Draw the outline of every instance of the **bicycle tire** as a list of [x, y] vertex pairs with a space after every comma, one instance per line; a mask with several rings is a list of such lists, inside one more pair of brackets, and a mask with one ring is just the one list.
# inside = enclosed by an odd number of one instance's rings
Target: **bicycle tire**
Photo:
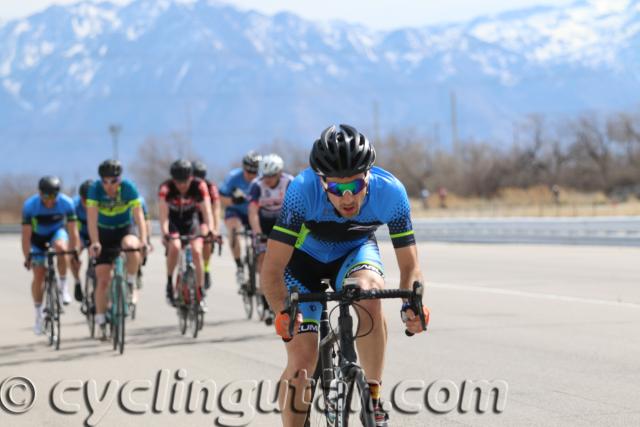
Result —
[[[343, 421], [341, 425], [346, 427], [353, 426], [375, 427], [376, 426], [369, 386], [366, 380], [363, 369], [358, 366], [352, 368], [352, 381], [347, 384], [347, 391], [345, 403], [345, 411], [338, 415], [343, 417]], [[354, 403], [354, 394], [357, 386], [357, 402], [359, 402], [359, 412], [351, 408]]]
[[125, 290], [123, 285], [124, 281], [120, 279], [120, 290], [118, 300], [118, 337], [119, 353], [123, 355], [125, 343], [125, 332], [126, 330], [125, 325], [126, 315]]
[[242, 296], [243, 304], [246, 316], [249, 321], [252, 317], [253, 311], [253, 303], [254, 299], [250, 294], [248, 289], [243, 289], [242, 292]]
[[198, 321], [199, 301], [197, 294], [195, 279], [194, 274], [190, 270], [186, 270], [189, 274], [186, 275], [188, 279], [187, 285], [189, 290], [190, 303], [189, 304], [189, 320], [191, 331], [192, 336], [195, 340], [197, 337], [199, 329]]
[[114, 352], [117, 348], [118, 344], [118, 338], [119, 330], [117, 322], [118, 322], [118, 299], [120, 291], [118, 284], [118, 279], [114, 278], [111, 284], [112, 288], [111, 294], [111, 315], [110, 324], [112, 343]]
[[85, 316], [89, 330], [90, 337], [93, 338], [95, 337], [95, 297], [94, 293], [95, 287], [95, 275], [91, 274], [90, 267], [88, 267], [85, 276], [84, 303], [86, 312]]
[[59, 291], [57, 286], [52, 286], [53, 290], [53, 305], [52, 328], [53, 334], [54, 336], [55, 350], [59, 350], [61, 342], [61, 308]]
[[256, 301], [255, 303], [256, 313], [260, 321], [264, 321], [266, 314], [266, 300], [264, 296], [261, 292], [256, 292], [255, 297]]

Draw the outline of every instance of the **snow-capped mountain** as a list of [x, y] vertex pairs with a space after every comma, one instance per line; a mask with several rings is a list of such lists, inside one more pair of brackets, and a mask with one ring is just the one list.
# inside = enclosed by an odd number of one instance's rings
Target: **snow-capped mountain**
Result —
[[151, 134], [188, 133], [197, 151], [211, 161], [224, 165], [248, 148], [277, 138], [308, 145], [327, 124], [349, 122], [370, 133], [374, 132], [373, 105], [377, 105], [380, 133], [410, 128], [429, 135], [438, 127], [444, 144], [449, 143], [450, 93], [455, 92], [460, 137], [488, 138], [498, 143], [508, 142], [513, 122], [530, 113], [573, 114], [590, 110], [606, 111], [637, 108], [640, 91], [640, 0], [581, 0], [566, 8], [540, 7], [479, 18], [471, 22], [383, 32], [344, 22], [317, 23], [286, 13], [269, 16], [250, 11], [246, 12], [213, 0], [138, 0], [126, 5], [84, 2], [69, 6], [54, 6], [24, 19], [10, 21], [0, 25], [0, 134], [3, 150], [0, 169], [14, 172], [27, 170], [56, 172], [63, 165], [78, 165], [79, 174], [94, 170], [93, 164], [112, 153], [108, 124], [122, 124], [121, 146], [126, 160], [131, 160], [137, 145]]

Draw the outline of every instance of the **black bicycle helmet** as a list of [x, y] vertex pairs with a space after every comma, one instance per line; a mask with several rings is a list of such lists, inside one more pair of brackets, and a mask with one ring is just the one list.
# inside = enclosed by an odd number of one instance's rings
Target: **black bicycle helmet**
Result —
[[338, 129], [333, 125], [324, 130], [319, 139], [315, 141], [310, 154], [310, 166], [318, 175], [326, 177], [347, 177], [368, 171], [375, 162], [376, 155], [373, 147], [365, 136], [349, 125], [341, 124]]
[[199, 178], [204, 179], [206, 178], [207, 170], [207, 166], [201, 161], [197, 160], [192, 162], [193, 170], [193, 174], [194, 176]]
[[259, 154], [252, 150], [243, 157], [243, 168], [248, 172], [257, 174], [259, 169], [259, 165], [261, 158]]
[[98, 171], [100, 178], [109, 177], [119, 177], [122, 173], [122, 168], [121, 163], [117, 160], [111, 159], [103, 161], [99, 166]]
[[78, 191], [80, 196], [82, 199], [86, 199], [88, 195], [88, 193], [89, 187], [93, 184], [93, 180], [85, 180], [80, 186]]
[[171, 176], [174, 180], [181, 181], [185, 181], [189, 179], [193, 174], [193, 169], [192, 164], [190, 161], [182, 159], [178, 159], [171, 164], [170, 171]]
[[45, 195], [56, 195], [59, 193], [61, 186], [61, 182], [59, 178], [55, 176], [44, 176], [39, 180], [38, 187], [39, 191]]

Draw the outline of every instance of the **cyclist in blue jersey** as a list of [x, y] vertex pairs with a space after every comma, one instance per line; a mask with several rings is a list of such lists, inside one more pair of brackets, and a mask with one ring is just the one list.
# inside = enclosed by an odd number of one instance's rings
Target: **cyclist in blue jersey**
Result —
[[248, 191], [252, 180], [256, 178], [261, 156], [253, 151], [249, 151], [243, 158], [243, 164], [242, 168], [237, 168], [230, 171], [220, 188], [221, 201], [225, 206], [224, 222], [229, 234], [229, 241], [233, 256], [237, 267], [236, 278], [238, 285], [242, 285], [245, 281], [243, 264], [241, 258], [241, 252], [240, 241], [235, 234], [236, 231], [240, 231], [243, 226], [249, 228], [248, 217]]
[[[65, 251], [78, 248], [78, 234], [75, 221], [76, 218], [72, 199], [60, 192], [61, 184], [60, 180], [54, 176], [45, 176], [39, 180], [38, 188], [40, 193], [30, 197], [24, 202], [22, 214], [22, 249], [25, 261], [24, 266], [33, 271], [33, 277], [31, 289], [36, 315], [34, 330], [35, 334], [41, 334], [43, 323], [43, 285], [46, 272], [44, 255], [48, 244], [57, 251]], [[67, 256], [58, 256], [57, 263], [59, 276], [58, 285], [65, 305], [69, 304], [71, 300], [66, 283], [66, 273], [68, 262]]]
[[[296, 177], [288, 188], [279, 218], [270, 235], [261, 276], [261, 285], [276, 315], [276, 330], [285, 342], [288, 361], [282, 377], [302, 393], [289, 393], [280, 389], [280, 401], [284, 426], [303, 426], [306, 413], [292, 410], [295, 398], [295, 408], [306, 408], [311, 392], [305, 388], [303, 370], [310, 374], [315, 370], [318, 351], [318, 331], [321, 309], [320, 303], [301, 303], [293, 337], [288, 336], [289, 317], [283, 310], [288, 287], [298, 286], [302, 293], [323, 291], [320, 279], [329, 278], [335, 290], [340, 290], [345, 278], [356, 278], [361, 289], [382, 289], [384, 285], [383, 268], [374, 232], [380, 225], [387, 224], [398, 262], [401, 288], [411, 289], [413, 282], [422, 280], [410, 215], [409, 199], [401, 182], [387, 171], [374, 166], [375, 150], [366, 137], [350, 126], [328, 127], [313, 145], [310, 156], [310, 167]], [[380, 402], [380, 383], [382, 379], [387, 333], [386, 321], [382, 313], [380, 300], [366, 300], [358, 302], [359, 329], [371, 332], [358, 338], [356, 344], [360, 360], [370, 386], [377, 426], [388, 426], [388, 417]], [[405, 327], [414, 334], [423, 331], [419, 319], [407, 306], [402, 306], [408, 320]]]
[[93, 184], [94, 180], [85, 180], [80, 186], [78, 190], [78, 195], [73, 198], [74, 208], [76, 216], [77, 224], [81, 245], [79, 249], [78, 257], [71, 260], [71, 268], [75, 281], [74, 296], [77, 302], [82, 302], [83, 298], [81, 282], [80, 281], [81, 256], [82, 249], [90, 247], [90, 239], [87, 226], [86, 201], [89, 187]]
[[[97, 287], [95, 295], [96, 311], [95, 319], [102, 332], [101, 340], [107, 340], [105, 314], [107, 307], [107, 294], [114, 262], [120, 248], [133, 249], [141, 248], [143, 253], [137, 252], [127, 252], [126, 272], [129, 289], [133, 289], [141, 259], [146, 249], [147, 231], [138, 191], [134, 183], [126, 179], [122, 179], [122, 166], [118, 160], [107, 160], [100, 164], [98, 171], [101, 179], [93, 183], [89, 189], [87, 201], [87, 220], [91, 244], [91, 254], [96, 257], [96, 269]], [[132, 227], [134, 223], [138, 226], [139, 237], [134, 234]]]

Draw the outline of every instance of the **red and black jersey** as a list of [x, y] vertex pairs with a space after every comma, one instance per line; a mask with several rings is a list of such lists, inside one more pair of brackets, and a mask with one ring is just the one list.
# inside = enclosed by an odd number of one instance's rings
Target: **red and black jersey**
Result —
[[194, 222], [195, 215], [199, 208], [200, 203], [207, 199], [210, 199], [209, 192], [207, 185], [204, 181], [198, 178], [193, 178], [189, 187], [184, 195], [181, 194], [172, 180], [168, 180], [161, 184], [159, 190], [159, 198], [166, 201], [169, 208], [169, 222], [175, 224], [182, 224]]
[[206, 183], [208, 187], [210, 198], [212, 203], [220, 199], [219, 191], [217, 185], [211, 181], [205, 180]]

